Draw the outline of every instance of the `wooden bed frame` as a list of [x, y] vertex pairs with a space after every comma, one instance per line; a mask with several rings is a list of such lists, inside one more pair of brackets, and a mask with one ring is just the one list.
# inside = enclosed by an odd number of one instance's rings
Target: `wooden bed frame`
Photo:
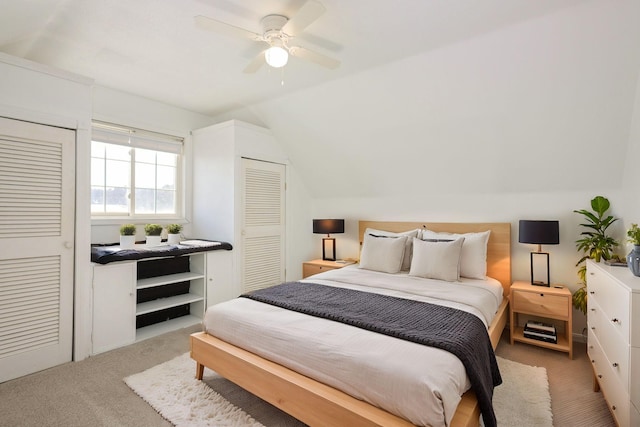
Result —
[[[204, 332], [191, 334], [191, 356], [197, 363], [196, 378], [202, 380], [205, 365], [239, 386], [277, 407], [310, 426], [331, 426], [346, 425], [355, 427], [373, 426], [408, 427], [413, 425], [408, 421], [349, 395], [219, 339]], [[488, 246], [487, 261], [487, 275], [500, 281], [504, 289], [504, 299], [489, 329], [489, 333], [494, 350], [497, 345], [508, 318], [508, 297], [511, 280], [510, 242], [510, 223], [430, 223], [359, 221], [359, 234], [361, 243], [366, 228], [398, 232], [424, 227], [434, 231], [444, 231], [457, 233], [476, 232], [491, 230]], [[479, 425], [480, 410], [474, 393], [469, 391], [464, 394], [451, 423], [451, 427], [475, 427]]]

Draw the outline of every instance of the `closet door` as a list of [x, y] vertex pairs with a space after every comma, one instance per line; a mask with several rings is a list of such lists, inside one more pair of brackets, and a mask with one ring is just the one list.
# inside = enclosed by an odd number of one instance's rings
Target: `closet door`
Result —
[[285, 165], [247, 159], [242, 159], [242, 226], [241, 230], [242, 240], [242, 293], [279, 284], [284, 281], [285, 251]]
[[74, 231], [75, 163], [75, 132], [71, 130], [0, 118], [0, 382], [4, 381], [70, 361], [72, 357]]

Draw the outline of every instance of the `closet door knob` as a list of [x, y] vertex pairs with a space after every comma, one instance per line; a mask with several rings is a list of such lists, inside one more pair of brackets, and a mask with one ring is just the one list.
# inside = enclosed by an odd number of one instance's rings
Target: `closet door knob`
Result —
[[616, 368], [620, 365], [619, 364], [614, 362], [612, 365], [615, 369]]

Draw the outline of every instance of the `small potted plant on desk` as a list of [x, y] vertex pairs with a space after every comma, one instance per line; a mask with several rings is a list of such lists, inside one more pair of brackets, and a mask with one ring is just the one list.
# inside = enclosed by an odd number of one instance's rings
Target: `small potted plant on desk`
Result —
[[161, 245], [161, 235], [163, 228], [160, 224], [146, 224], [144, 228], [145, 228], [146, 240], [146, 246], [157, 246]]
[[136, 226], [133, 224], [123, 224], [120, 228], [120, 247], [124, 249], [129, 249], [134, 247], [135, 243]]
[[631, 224], [631, 227], [627, 231], [628, 242], [633, 244], [635, 246], [632, 250], [627, 256], [627, 263], [630, 269], [635, 276], [640, 276], [640, 229], [637, 224]]
[[181, 235], [182, 228], [183, 228], [181, 224], [170, 224], [166, 226], [166, 228], [168, 233], [167, 242], [170, 244], [178, 244], [180, 243]]

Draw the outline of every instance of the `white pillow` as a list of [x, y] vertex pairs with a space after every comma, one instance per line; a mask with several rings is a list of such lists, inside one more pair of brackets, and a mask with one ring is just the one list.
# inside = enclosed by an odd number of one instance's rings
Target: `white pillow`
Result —
[[365, 233], [363, 241], [363, 245], [360, 258], [360, 268], [390, 273], [398, 273], [401, 269], [407, 236], [389, 237], [376, 237], [373, 235]]
[[408, 237], [406, 240], [406, 244], [404, 254], [401, 270], [409, 270], [411, 263], [413, 241], [413, 237], [414, 238], [418, 237], [419, 229], [412, 230], [404, 232], [397, 233], [380, 230], [369, 228], [365, 229], [365, 235], [369, 234], [377, 236], [393, 237], [404, 236]]
[[458, 281], [460, 277], [460, 263], [463, 244], [465, 238], [461, 237], [451, 241], [429, 241], [414, 239], [413, 246], [413, 256], [409, 275], [433, 279], [449, 281]]
[[464, 237], [464, 243], [462, 247], [460, 272], [460, 276], [469, 278], [480, 279], [486, 279], [486, 267], [487, 247], [490, 231], [471, 233], [458, 234], [448, 233], [439, 233], [425, 229], [422, 232], [422, 240], [437, 239], [456, 239], [460, 237]]

